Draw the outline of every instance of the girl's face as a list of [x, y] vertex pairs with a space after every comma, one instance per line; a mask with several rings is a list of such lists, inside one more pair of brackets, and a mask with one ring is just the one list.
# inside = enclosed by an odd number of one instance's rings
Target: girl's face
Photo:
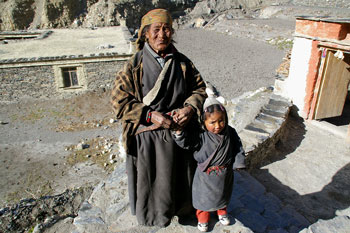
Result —
[[206, 114], [206, 118], [204, 122], [204, 124], [207, 130], [215, 134], [219, 134], [225, 127], [226, 123], [225, 120], [225, 116], [223, 112], [213, 111], [215, 112], [209, 113], [204, 113]]

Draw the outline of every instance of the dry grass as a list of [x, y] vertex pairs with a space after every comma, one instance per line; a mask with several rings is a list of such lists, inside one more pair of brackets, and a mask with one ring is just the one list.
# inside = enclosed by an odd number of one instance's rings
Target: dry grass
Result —
[[108, 172], [113, 171], [114, 166], [111, 166], [115, 163], [122, 162], [115, 159], [114, 163], [110, 163], [110, 156], [113, 152], [112, 148], [108, 148], [107, 144], [117, 144], [116, 139], [110, 139], [112, 138], [107, 139], [105, 138], [99, 137], [84, 142], [84, 145], [87, 145], [87, 148], [79, 150], [74, 146], [68, 147], [65, 149], [73, 152], [67, 157], [67, 161], [68, 165], [72, 166], [78, 163], [83, 163], [89, 161], [99, 166], [104, 168]]

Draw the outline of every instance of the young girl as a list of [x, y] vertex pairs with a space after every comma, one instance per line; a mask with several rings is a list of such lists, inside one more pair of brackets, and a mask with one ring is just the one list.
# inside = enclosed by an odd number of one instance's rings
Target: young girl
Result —
[[193, 181], [192, 192], [193, 207], [197, 209], [196, 214], [198, 221], [198, 229], [201, 231], [207, 231], [210, 214], [211, 211], [217, 211], [219, 221], [224, 225], [229, 225], [230, 221], [227, 215], [227, 206], [230, 200], [233, 187], [233, 169], [244, 168], [244, 152], [242, 148], [242, 144], [238, 135], [234, 129], [228, 125], [228, 117], [225, 109], [214, 97], [209, 97], [205, 102], [203, 108], [202, 120], [206, 131], [198, 133], [178, 130], [174, 133], [174, 139], [179, 146], [186, 149], [190, 149], [194, 150], [194, 157], [198, 164]]

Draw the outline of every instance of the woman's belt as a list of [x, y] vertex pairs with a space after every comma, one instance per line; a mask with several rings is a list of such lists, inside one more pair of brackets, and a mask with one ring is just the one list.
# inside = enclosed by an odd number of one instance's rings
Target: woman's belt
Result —
[[151, 126], [147, 126], [147, 127], [143, 125], [140, 125], [139, 128], [135, 134], [136, 135], [137, 135], [144, 132], [149, 131], [155, 130], [161, 128], [161, 126], [159, 125], [152, 124]]

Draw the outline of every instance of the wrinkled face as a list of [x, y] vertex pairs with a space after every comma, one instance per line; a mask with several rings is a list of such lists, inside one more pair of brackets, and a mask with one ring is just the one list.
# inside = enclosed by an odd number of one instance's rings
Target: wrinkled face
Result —
[[210, 113], [208, 112], [204, 114], [206, 114], [206, 118], [204, 122], [206, 129], [210, 132], [215, 133], [213, 134], [218, 134], [224, 129], [226, 124], [225, 119], [225, 115], [221, 112], [213, 111], [215, 112]]
[[149, 29], [146, 33], [145, 35], [148, 40], [149, 45], [150, 45], [155, 52], [159, 54], [160, 53], [166, 49], [171, 42], [172, 35], [173, 33], [172, 29], [169, 24], [165, 23], [155, 23], [151, 24]]

